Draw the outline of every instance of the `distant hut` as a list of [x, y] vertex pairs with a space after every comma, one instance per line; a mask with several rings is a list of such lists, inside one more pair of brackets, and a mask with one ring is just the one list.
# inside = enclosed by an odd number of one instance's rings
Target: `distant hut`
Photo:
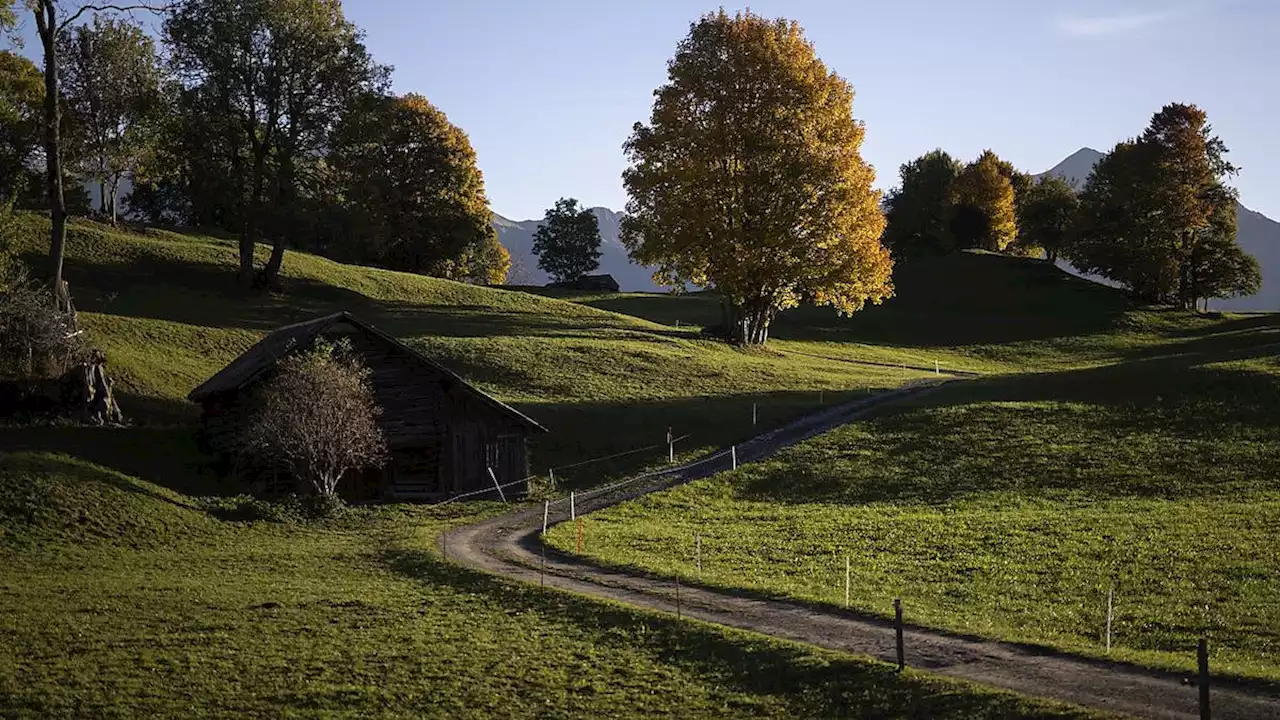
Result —
[[[494, 488], [490, 467], [500, 484], [520, 481], [528, 477], [527, 440], [531, 434], [545, 432], [543, 427], [525, 415], [465, 382], [462, 378], [411, 347], [346, 312], [342, 312], [277, 329], [190, 393], [189, 399], [202, 406], [202, 436], [205, 446], [229, 462], [232, 474], [262, 495], [300, 490], [296, 481], [269, 467], [251, 467], [237, 460], [236, 441], [254, 411], [253, 389], [269, 376], [281, 357], [310, 348], [320, 338], [331, 341], [345, 338], [370, 371], [375, 399], [383, 410], [377, 421], [389, 449], [389, 460], [381, 470], [349, 474], [339, 483], [339, 492], [349, 500], [404, 499], [436, 501], [464, 493]], [[524, 485], [504, 489], [508, 495], [523, 493]]]
[[597, 275], [586, 275], [573, 280], [551, 283], [546, 286], [551, 288], [580, 290], [598, 292], [620, 292], [620, 285], [611, 274], [599, 274]]

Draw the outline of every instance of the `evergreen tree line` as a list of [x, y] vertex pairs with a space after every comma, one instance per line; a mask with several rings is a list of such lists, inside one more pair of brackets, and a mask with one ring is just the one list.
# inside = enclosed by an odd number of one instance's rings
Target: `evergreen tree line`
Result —
[[1064, 178], [1048, 175], [1038, 178], [1019, 171], [988, 149], [966, 166], [939, 148], [900, 167], [900, 185], [888, 193], [883, 204], [887, 222], [883, 240], [898, 262], [970, 248], [1068, 261], [1078, 270], [1114, 281], [1129, 290], [1137, 300], [1194, 309], [1201, 300], [1256, 294], [1262, 282], [1258, 263], [1236, 244], [1237, 192], [1225, 183], [1238, 170], [1226, 160], [1227, 147], [1212, 131], [1204, 111], [1193, 105], [1170, 104], [1154, 115], [1147, 129], [1137, 138], [1121, 142], [1099, 162], [1079, 193]]
[[[158, 42], [125, 15], [103, 14], [59, 29], [51, 39], [57, 62], [62, 164], [70, 212], [88, 212], [83, 186], [97, 187], [104, 219], [115, 222], [116, 201], [148, 223], [219, 229], [239, 239], [240, 284], [263, 287], [276, 285], [285, 248], [305, 249], [341, 260], [476, 282], [503, 282], [511, 261], [494, 233], [482, 178], [468, 137], [424, 97], [390, 93], [390, 67], [376, 62], [363, 43], [363, 33], [345, 18], [339, 0], [184, 0], [163, 13]], [[46, 208], [48, 194], [43, 187], [45, 70], [13, 52], [0, 55], [0, 180], [23, 208]], [[120, 199], [123, 178], [132, 179], [133, 192]], [[271, 253], [254, 254], [264, 244]]]

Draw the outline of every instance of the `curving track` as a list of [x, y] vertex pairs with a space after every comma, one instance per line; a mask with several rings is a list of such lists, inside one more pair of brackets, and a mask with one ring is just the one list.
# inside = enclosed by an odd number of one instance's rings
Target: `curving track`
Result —
[[[1061, 654], [1039, 648], [983, 640], [910, 625], [905, 632], [906, 663], [913, 667], [1023, 693], [1146, 718], [1198, 718], [1196, 686], [1183, 675]], [[677, 612], [676, 589], [672, 579], [602, 567], [584, 559], [544, 549], [539, 541], [544, 508], [528, 507], [476, 524], [452, 530], [440, 538], [449, 558], [476, 569], [514, 579], [666, 612]], [[890, 661], [896, 657], [894, 629], [885, 621], [833, 608], [683, 584], [678, 591], [682, 616]], [[750, 462], [854, 420], [877, 407], [932, 391], [946, 380], [913, 384], [896, 391], [815, 413], [736, 447], [737, 462]], [[577, 513], [585, 514], [652, 492], [727, 470], [733, 461], [730, 451], [723, 450], [693, 462], [577, 498]], [[1212, 690], [1213, 717], [1219, 720], [1280, 720], [1280, 692], [1261, 686], [1216, 681]], [[568, 520], [568, 501], [555, 502], [551, 523]]]

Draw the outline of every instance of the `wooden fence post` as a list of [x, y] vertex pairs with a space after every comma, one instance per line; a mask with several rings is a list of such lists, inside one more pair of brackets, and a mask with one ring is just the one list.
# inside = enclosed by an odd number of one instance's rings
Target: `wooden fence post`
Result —
[[736, 451], [736, 446], [731, 446], [732, 469], [736, 470], [738, 465]]
[[844, 604], [844, 606], [847, 610], [850, 604], [850, 593], [851, 577], [850, 560], [849, 556], [846, 556], [845, 571]]
[[544, 501], [544, 512], [543, 527], [542, 532], [544, 536], [547, 531], [548, 527], [549, 511], [549, 500]]
[[1207, 638], [1201, 638], [1198, 643], [1197, 653], [1199, 677], [1198, 685], [1199, 695], [1199, 710], [1201, 720], [1210, 720], [1210, 684], [1208, 650]]
[[1107, 599], [1105, 638], [1105, 644], [1106, 652], [1109, 653], [1111, 649], [1112, 623], [1113, 615], [1113, 588], [1108, 588]]
[[570, 503], [571, 505], [571, 521], [576, 519], [576, 513], [575, 492], [571, 491]]
[[500, 483], [499, 483], [495, 473], [492, 467], [488, 467], [487, 470], [498, 492], [501, 499], [504, 503], [507, 502], [504, 492]]
[[896, 646], [898, 670], [902, 671], [905, 667], [904, 639], [902, 600], [899, 598], [894, 600], [895, 615]]

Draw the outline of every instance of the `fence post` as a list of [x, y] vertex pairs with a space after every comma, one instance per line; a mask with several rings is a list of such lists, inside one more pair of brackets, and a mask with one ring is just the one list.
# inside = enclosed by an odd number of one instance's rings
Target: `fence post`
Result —
[[902, 600], [899, 598], [894, 600], [895, 615], [896, 646], [898, 670], [902, 671], [905, 667], [904, 642]]
[[736, 470], [738, 465], [736, 451], [736, 446], [731, 446], [732, 469]]
[[1200, 638], [1197, 649], [1199, 678], [1199, 710], [1201, 720], [1210, 720], [1210, 682], [1207, 638]]
[[677, 571], [675, 578], [675, 595], [677, 619], [681, 619], [680, 587], [679, 575]]
[[1106, 652], [1109, 653], [1111, 649], [1112, 621], [1113, 615], [1113, 587], [1109, 587], [1107, 594], [1106, 621], [1105, 636], [1105, 644]]
[[939, 361], [935, 360], [935, 375], [940, 375], [940, 366]]
[[550, 489], [553, 493], [556, 487], [556, 482], [554, 472], [554, 468], [549, 468], [548, 472], [549, 476]]
[[571, 491], [570, 503], [571, 515], [571, 521], [576, 519], [575, 491]]
[[544, 501], [544, 511], [543, 528], [542, 532], [544, 536], [547, 531], [548, 527], [549, 509], [549, 500]]
[[674, 464], [674, 443], [672, 430], [669, 426], [666, 437], [669, 448], [669, 463]]
[[488, 467], [487, 470], [498, 492], [501, 499], [504, 503], [507, 502], [504, 492], [501, 485], [498, 481], [492, 467]]
[[753, 428], [757, 423], [757, 403], [753, 402], [752, 407], [752, 418]]
[[850, 589], [851, 581], [850, 558], [846, 554], [845, 573], [844, 602], [844, 606], [847, 610], [850, 604]]

